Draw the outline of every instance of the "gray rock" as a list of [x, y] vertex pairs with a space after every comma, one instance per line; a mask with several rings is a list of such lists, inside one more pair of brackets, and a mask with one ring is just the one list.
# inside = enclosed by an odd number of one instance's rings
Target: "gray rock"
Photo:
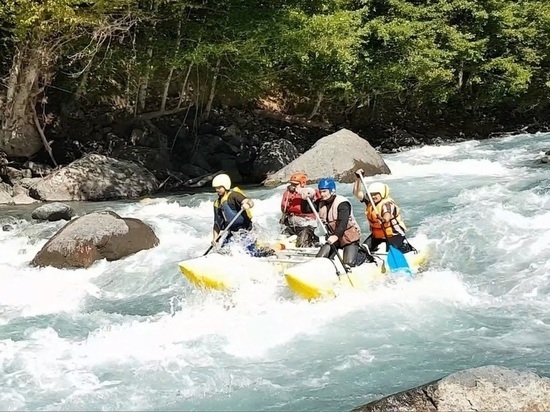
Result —
[[44, 177], [50, 174], [53, 170], [50, 166], [43, 164], [33, 162], [29, 160], [25, 162], [23, 166], [27, 169], [31, 171], [32, 175], [33, 176]]
[[1, 182], [0, 183], [0, 204], [13, 204], [13, 187], [5, 183]]
[[225, 173], [229, 175], [233, 184], [239, 183], [243, 180], [238, 168], [237, 163], [236, 156], [225, 153], [219, 153], [211, 155], [210, 159], [210, 163], [220, 172], [217, 173]]
[[45, 204], [37, 208], [31, 213], [31, 217], [34, 219], [45, 221], [71, 220], [76, 214], [73, 209], [69, 206], [65, 204], [57, 202]]
[[38, 200], [24, 194], [20, 194], [13, 197], [13, 204], [18, 205], [32, 204], [35, 203], [39, 202]]
[[491, 411], [514, 412], [518, 411], [535, 412], [550, 411], [550, 379], [542, 377], [530, 372], [523, 372], [496, 366], [485, 366], [457, 372], [437, 381], [412, 389], [389, 396], [355, 409], [354, 412], [376, 412], [389, 411], [412, 412], [437, 411]]
[[324, 177], [331, 177], [343, 183], [351, 183], [355, 181], [354, 171], [362, 167], [366, 176], [371, 176], [377, 174], [390, 174], [390, 170], [380, 155], [367, 141], [356, 134], [346, 129], [342, 129], [317, 141], [312, 148], [284, 167], [266, 178], [263, 183], [266, 187], [273, 187], [287, 182], [293, 173], [307, 173], [310, 182], [315, 182]]
[[34, 178], [25, 178], [18, 182], [19, 185], [26, 189], [30, 189], [37, 185], [38, 183], [42, 181], [42, 178], [36, 177]]
[[22, 204], [30, 204], [38, 202], [39, 201], [29, 196], [29, 190], [26, 188], [18, 184], [16, 184], [13, 188], [14, 195], [13, 199], [13, 203], [17, 205]]
[[30, 170], [26, 169], [18, 169], [8, 166], [7, 165], [4, 169], [4, 173], [5, 175], [8, 179], [11, 184], [14, 184], [19, 181], [25, 178], [30, 178], [32, 177], [32, 173]]
[[110, 261], [117, 260], [143, 250], [152, 248], [158, 245], [159, 240], [150, 227], [138, 219], [128, 218], [123, 218], [112, 212], [92, 213], [72, 220], [57, 232], [44, 246], [37, 254], [31, 262], [31, 266], [51, 266], [59, 268], [86, 268], [92, 265], [96, 260], [103, 259]]
[[252, 175], [254, 180], [261, 181], [270, 173], [276, 172], [299, 157], [299, 153], [295, 146], [289, 141], [285, 139], [279, 139], [271, 142], [266, 142], [261, 145], [257, 155], [252, 164]]
[[30, 120], [29, 122], [17, 121], [9, 119], [8, 127], [0, 128], [0, 151], [5, 152], [8, 157], [31, 157], [35, 154], [43, 147], [43, 143], [34, 124]]
[[130, 141], [133, 146], [142, 146], [152, 148], [166, 148], [167, 142], [167, 138], [151, 121], [141, 119], [135, 122], [134, 127], [130, 135]]
[[207, 174], [207, 170], [204, 169], [198, 166], [190, 164], [182, 164], [179, 168], [180, 172], [184, 173], [185, 174], [191, 178], [193, 178], [201, 176]]
[[222, 138], [227, 142], [233, 146], [238, 147], [241, 145], [242, 136], [242, 132], [236, 124], [233, 124], [223, 130], [222, 134]]
[[126, 198], [136, 198], [154, 192], [158, 187], [158, 183], [155, 177], [146, 169], [132, 162], [119, 160], [96, 154], [91, 154], [75, 161], [63, 168], [42, 179], [31, 187], [30, 194], [35, 198], [46, 201], [92, 200], [91, 201]]
[[145, 132], [142, 130], [137, 128], [132, 130], [130, 137], [130, 141], [133, 145], [146, 145], [144, 144], [143, 144], [145, 139]]
[[158, 148], [135, 146], [126, 146], [113, 151], [113, 157], [122, 160], [133, 162], [151, 171], [173, 168], [169, 156], [167, 152]]
[[207, 171], [211, 172], [215, 170], [210, 164], [207, 159], [206, 155], [199, 151], [197, 151], [191, 160], [191, 164], [192, 164], [201, 168]]
[[9, 162], [7, 158], [7, 156], [5, 152], [1, 150], [0, 151], [0, 166], [3, 166], [8, 164]]
[[205, 153], [216, 154], [223, 153], [231, 155], [235, 155], [239, 152], [239, 148], [225, 141], [219, 136], [211, 134], [201, 135], [201, 150]]

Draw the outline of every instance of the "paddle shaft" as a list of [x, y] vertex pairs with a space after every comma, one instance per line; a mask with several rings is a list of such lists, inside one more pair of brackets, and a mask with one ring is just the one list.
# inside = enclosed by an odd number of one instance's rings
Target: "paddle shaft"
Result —
[[[325, 225], [322, 221], [310, 198], [308, 196], [307, 199], [308, 203], [314, 214], [318, 222], [321, 226], [323, 230], [325, 235], [329, 235], [329, 233]], [[338, 258], [342, 266], [348, 275], [348, 279], [351, 285], [353, 286], [353, 284], [349, 276], [349, 272], [351, 269], [347, 267], [344, 263], [342, 258], [339, 254], [334, 244], [330, 244], [331, 247]], [[340, 274], [338, 270], [335, 265], [335, 267], [337, 271], [337, 275], [340, 276]]]
[[[219, 242], [219, 241], [228, 231], [232, 226], [236, 220], [240, 217], [244, 210], [245, 209], [241, 207], [239, 211], [235, 216], [229, 223], [225, 229], [221, 232], [220, 233], [215, 240], [215, 243]], [[210, 245], [210, 246], [203, 255], [204, 256], [206, 255], [213, 249], [214, 245]]]

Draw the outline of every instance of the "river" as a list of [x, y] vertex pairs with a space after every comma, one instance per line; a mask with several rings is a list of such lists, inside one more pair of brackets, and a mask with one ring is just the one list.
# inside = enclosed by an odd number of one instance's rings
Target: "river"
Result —
[[[99, 261], [87, 270], [36, 269], [27, 264], [64, 222], [38, 223], [30, 221], [32, 207], [0, 207], [0, 223], [13, 225], [12, 231], [0, 231], [0, 407], [4, 410], [240, 410], [345, 411], [386, 394], [422, 384], [464, 368], [493, 364], [550, 374], [550, 172], [547, 165], [537, 164], [538, 152], [550, 149], [550, 134], [536, 134], [419, 148], [384, 157], [393, 174], [367, 178], [385, 181], [401, 207], [411, 235], [422, 234], [430, 239], [430, 258], [427, 270], [414, 281], [382, 286], [367, 292], [349, 292], [328, 300], [308, 302], [293, 296], [278, 273], [265, 273], [265, 281], [249, 285], [229, 295], [194, 289], [180, 273], [177, 262], [203, 254], [211, 238], [213, 192], [158, 198], [145, 202], [133, 201], [73, 204], [78, 213], [109, 209], [125, 216], [138, 218], [153, 226], [161, 245], [116, 262]], [[252, 188], [247, 193], [256, 200], [254, 215], [263, 237], [275, 236], [282, 187], [271, 190]], [[362, 207], [354, 198], [353, 207], [363, 228], [366, 224]], [[338, 184], [338, 192], [351, 197], [351, 184]], [[243, 267], [253, 271], [254, 259], [243, 257]]]

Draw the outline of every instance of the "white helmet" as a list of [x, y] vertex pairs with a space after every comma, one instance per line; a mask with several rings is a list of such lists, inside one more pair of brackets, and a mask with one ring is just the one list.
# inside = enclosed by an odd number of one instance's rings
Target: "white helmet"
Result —
[[212, 181], [212, 187], [216, 188], [222, 186], [227, 190], [231, 190], [231, 181], [230, 177], [226, 174], [220, 174], [216, 176], [215, 176], [213, 180]]
[[367, 189], [370, 194], [378, 193], [384, 199], [388, 197], [389, 195], [389, 189], [387, 185], [380, 182], [376, 182], [371, 184], [370, 184]]

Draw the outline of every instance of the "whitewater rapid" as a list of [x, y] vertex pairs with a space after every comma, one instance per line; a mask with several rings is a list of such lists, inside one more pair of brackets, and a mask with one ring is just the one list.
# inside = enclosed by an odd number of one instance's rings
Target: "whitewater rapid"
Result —
[[[108, 209], [150, 224], [161, 241], [158, 247], [115, 262], [100, 261], [87, 270], [36, 269], [27, 264], [64, 222], [31, 223], [30, 208], [0, 208], [0, 225], [11, 224], [13, 231], [0, 231], [0, 407], [7, 410], [349, 410], [382, 395], [431, 381], [460, 369], [494, 363], [550, 375], [550, 262], [550, 185], [548, 166], [537, 164], [538, 152], [550, 149], [550, 133], [420, 148], [384, 157], [393, 175], [369, 177], [367, 181], [382, 180], [390, 185], [392, 195], [400, 205], [412, 236], [420, 234], [430, 238], [430, 259], [427, 271], [415, 281], [383, 286], [368, 292], [349, 291], [335, 298], [311, 303], [292, 296], [278, 272], [266, 273], [262, 282], [247, 284], [231, 295], [196, 290], [180, 275], [177, 262], [201, 255], [208, 246], [211, 236], [213, 194], [182, 195], [137, 202], [114, 202], [73, 205], [78, 212]], [[282, 187], [273, 190], [253, 189], [246, 192], [255, 199], [254, 218], [265, 240], [276, 236]], [[253, 272], [257, 264], [253, 258], [242, 257], [244, 270]], [[353, 200], [354, 212], [365, 229], [362, 206]], [[338, 185], [338, 192], [351, 197], [351, 185]]]

